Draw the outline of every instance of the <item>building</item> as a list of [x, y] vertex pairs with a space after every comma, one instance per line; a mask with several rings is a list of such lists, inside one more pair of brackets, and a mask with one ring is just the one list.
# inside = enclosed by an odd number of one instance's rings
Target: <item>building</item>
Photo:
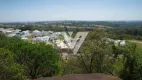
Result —
[[29, 31], [30, 30], [27, 30], [20, 33], [24, 36], [30, 36], [31, 35]]
[[42, 33], [40, 31], [36, 30], [35, 29], [32, 33], [32, 35], [38, 37], [42, 36]]

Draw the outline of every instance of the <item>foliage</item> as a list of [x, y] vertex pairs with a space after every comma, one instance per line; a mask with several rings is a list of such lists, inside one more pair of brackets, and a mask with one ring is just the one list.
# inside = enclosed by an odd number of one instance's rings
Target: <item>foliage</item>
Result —
[[25, 80], [26, 79], [24, 75], [24, 70], [23, 66], [20, 65], [15, 62], [14, 59], [13, 54], [9, 51], [5, 49], [1, 48], [0, 49], [0, 80]]
[[93, 32], [89, 33], [89, 34], [80, 51], [81, 53], [77, 54], [79, 55], [75, 55], [71, 57], [68, 57], [70, 58], [66, 61], [64, 61], [64, 66], [62, 66], [63, 68], [63, 74], [84, 73], [105, 73], [112, 74], [113, 67], [111, 66], [113, 62], [112, 58], [110, 58], [112, 55], [112, 50], [110, 45], [106, 44], [105, 43], [102, 38], [106, 37], [108, 35], [104, 32], [100, 31], [97, 31]]
[[58, 73], [58, 65], [59, 55], [58, 55], [56, 50], [50, 45], [46, 45], [42, 43], [33, 44], [26, 42], [17, 42], [19, 43], [10, 44], [6, 46], [6, 48], [13, 52], [14, 54], [15, 52], [15, 57], [14, 57], [17, 62], [18, 63], [24, 65], [26, 68], [26, 70], [25, 70], [27, 74], [27, 76], [30, 76], [32, 78], [36, 78], [42, 76], [52, 76]]
[[110, 37], [114, 39], [119, 39], [124, 40], [122, 39], [127, 40], [142, 40], [142, 36], [141, 38], [142, 34], [142, 27], [138, 27], [134, 28], [117, 28], [109, 29], [107, 30], [109, 34], [110, 32], [111, 36]]
[[137, 48], [136, 44], [128, 42], [127, 41], [125, 46], [115, 46], [114, 44], [110, 43], [105, 43], [107, 42], [103, 39], [106, 38], [107, 38], [108, 34], [103, 31], [96, 31], [89, 33], [89, 34], [86, 40], [83, 44], [83, 45], [80, 50], [81, 53], [77, 54], [79, 55], [70, 56], [68, 60], [64, 60], [62, 63], [64, 64], [61, 66], [62, 74], [73, 74], [90, 73], [103, 73], [108, 74], [119, 77], [124, 80], [141, 80], [142, 75], [141, 74], [142, 70], [141, 72], [142, 67], [140, 61], [142, 60], [138, 60], [140, 56], [138, 56], [136, 49]]
[[0, 47], [3, 47], [11, 43], [16, 43], [21, 41], [22, 40], [18, 37], [11, 37], [9, 38], [2, 33], [0, 33]]

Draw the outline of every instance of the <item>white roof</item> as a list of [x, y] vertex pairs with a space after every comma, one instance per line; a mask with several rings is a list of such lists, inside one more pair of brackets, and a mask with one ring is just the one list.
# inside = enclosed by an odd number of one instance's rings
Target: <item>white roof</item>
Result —
[[0, 28], [0, 31], [6, 30], [4, 28]]
[[23, 40], [28, 40], [28, 38], [24, 37], [20, 38]]
[[29, 33], [29, 30], [25, 30], [27, 31], [22, 31], [25, 33]]
[[35, 30], [32, 32], [41, 32], [39, 30]]
[[11, 33], [13, 31], [8, 30], [5, 32]]
[[126, 43], [124, 39], [123, 41], [120, 42], [120, 46], [125, 46]]
[[11, 37], [12, 37], [16, 35], [17, 34], [10, 34], [6, 36]]
[[57, 46], [61, 48], [62, 49], [67, 49], [69, 47], [61, 40], [56, 40], [56, 42]]

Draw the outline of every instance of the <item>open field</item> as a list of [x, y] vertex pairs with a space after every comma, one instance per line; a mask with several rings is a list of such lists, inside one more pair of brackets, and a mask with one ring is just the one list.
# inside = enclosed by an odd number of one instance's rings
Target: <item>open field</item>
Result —
[[136, 51], [138, 55], [138, 58], [137, 58], [140, 63], [142, 63], [141, 61], [142, 59], [142, 41], [138, 41], [134, 40], [136, 41], [129, 41], [132, 42], [136, 43], [137, 46]]
[[136, 43], [138, 48], [141, 48], [142, 50], [142, 41], [134, 40], [129, 41], [135, 43]]

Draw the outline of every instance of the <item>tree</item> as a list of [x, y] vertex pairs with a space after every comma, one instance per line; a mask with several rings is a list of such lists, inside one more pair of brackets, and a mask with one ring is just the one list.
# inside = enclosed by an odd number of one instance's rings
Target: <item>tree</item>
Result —
[[17, 42], [19, 43], [10, 44], [5, 47], [10, 50], [14, 53], [15, 57], [14, 57], [17, 62], [18, 63], [24, 65], [26, 68], [26, 70], [25, 70], [27, 74], [27, 76], [30, 76], [30, 78], [34, 79], [41, 76], [52, 76], [58, 73], [59, 69], [58, 68], [59, 54], [58, 54], [56, 49], [55, 49], [50, 45], [46, 45], [43, 43], [32, 44], [27, 42]]
[[100, 31], [90, 32], [86, 40], [83, 44], [80, 50], [81, 53], [78, 53], [78, 55], [71, 56], [68, 60], [63, 61], [62, 71], [63, 73], [61, 74], [71, 74], [94, 73], [103, 73], [108, 74], [119, 77], [124, 80], [141, 80], [142, 78], [142, 74], [141, 76], [142, 71], [142, 67], [140, 61], [142, 60], [136, 60], [139, 59], [137, 54], [136, 51], [136, 45], [132, 43], [128, 42], [127, 41], [125, 46], [116, 46], [112, 43], [106, 43], [105, 39], [103, 38], [107, 38], [107, 34], [104, 32]]
[[82, 52], [77, 54], [79, 55], [75, 55], [71, 57], [70, 56], [68, 60], [64, 62], [65, 64], [63, 65], [68, 66], [68, 69], [64, 68], [64, 73], [72, 74], [75, 73], [102, 73], [113, 74], [113, 65], [112, 67], [113, 59], [111, 58], [112, 56], [112, 49], [111, 45], [105, 43], [105, 41], [103, 41], [103, 38], [106, 37], [107, 34], [104, 32], [100, 31], [96, 31], [94, 32], [90, 32], [86, 40], [83, 44], [83, 47], [82, 45], [80, 52]]
[[89, 34], [87, 39], [84, 43], [82, 49], [82, 54], [81, 52], [79, 57], [78, 55], [78, 58], [81, 62], [84, 68], [84, 71], [85, 69], [87, 73], [95, 73], [93, 72], [101, 73], [105, 73], [112, 74], [112, 70], [113, 68], [111, 67], [112, 61], [112, 50], [111, 45], [107, 44], [106, 43], [103, 39], [103, 38], [107, 37], [107, 34], [105, 32], [99, 31], [95, 31], [97, 32], [93, 32]]
[[0, 80], [25, 80], [26, 79], [24, 75], [24, 69], [21, 65], [17, 64], [14, 60], [13, 55], [10, 51], [2, 48], [0, 48]]
[[1, 48], [11, 43], [16, 43], [21, 41], [21, 39], [20, 38], [15, 36], [16, 37], [8, 37], [6, 36], [2, 33], [0, 33], [0, 46]]
[[138, 55], [136, 51], [136, 44], [127, 42], [128, 43], [124, 46], [120, 46], [118, 47], [114, 46], [113, 49], [113, 53], [115, 54], [115, 58], [118, 58], [115, 60], [119, 60], [122, 64], [121, 66], [122, 66], [120, 70], [119, 69], [119, 73], [118, 75], [121, 79], [126, 80], [141, 80], [142, 78], [141, 71], [142, 73], [141, 68], [141, 64], [137, 63], [139, 62], [138, 59]]

